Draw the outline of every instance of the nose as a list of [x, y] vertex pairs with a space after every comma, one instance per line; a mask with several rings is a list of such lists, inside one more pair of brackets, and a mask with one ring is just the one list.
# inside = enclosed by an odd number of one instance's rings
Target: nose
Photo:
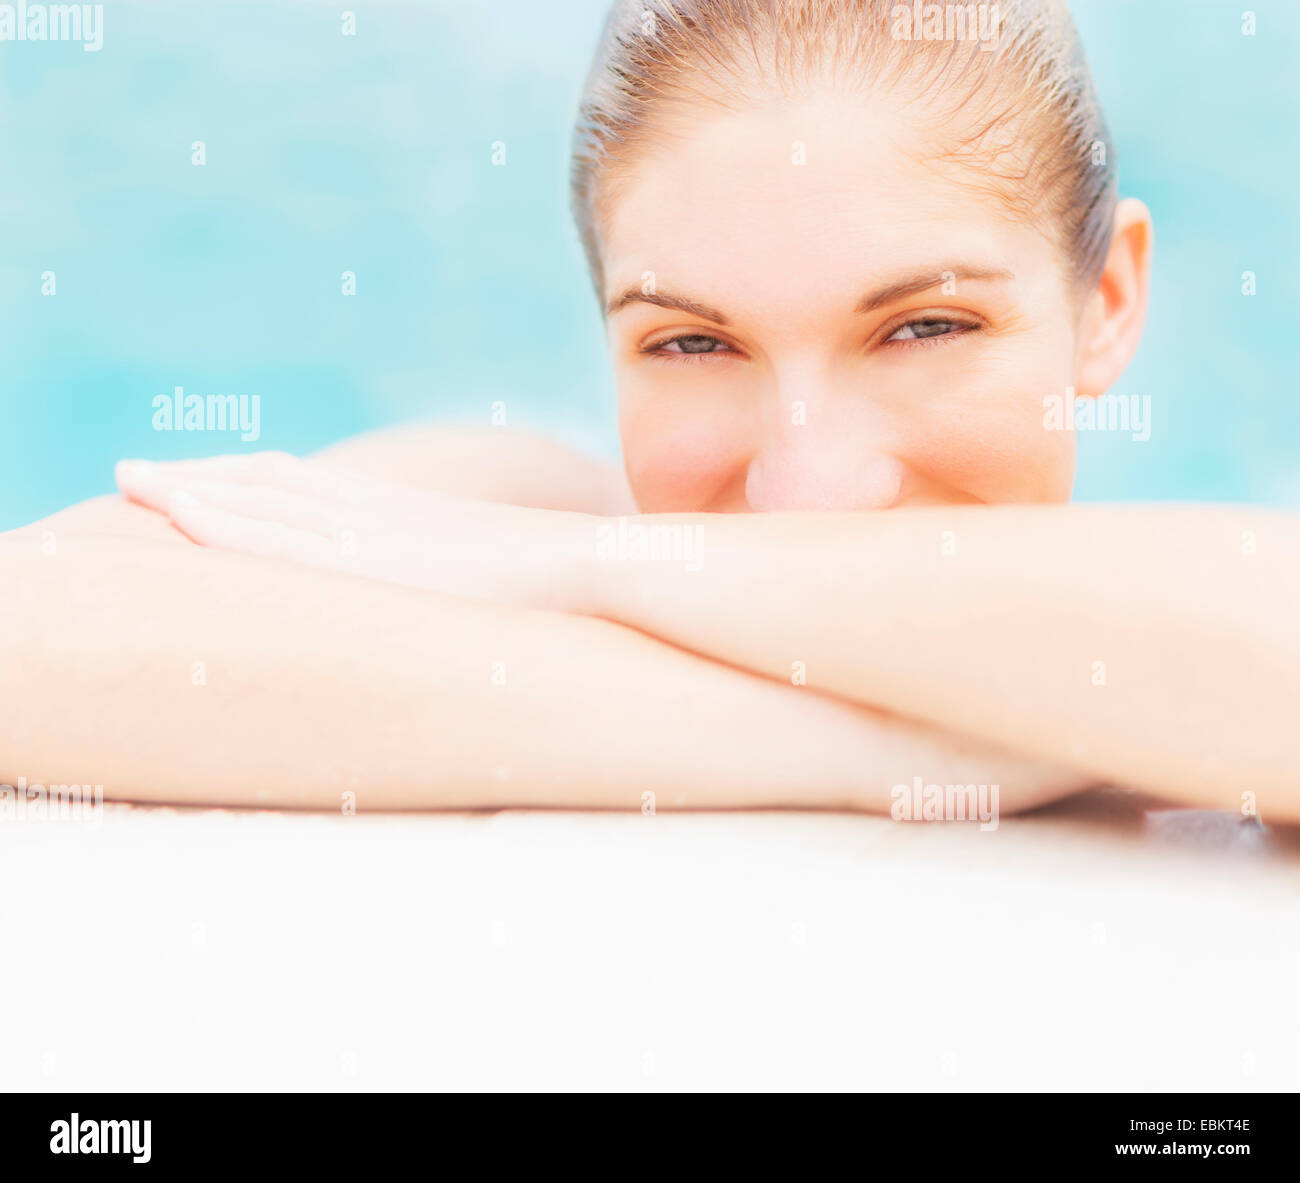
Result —
[[862, 424], [790, 422], [768, 426], [760, 447], [750, 460], [744, 489], [750, 509], [755, 512], [886, 509], [900, 501], [904, 476], [903, 464], [883, 449], [878, 439], [864, 438]]

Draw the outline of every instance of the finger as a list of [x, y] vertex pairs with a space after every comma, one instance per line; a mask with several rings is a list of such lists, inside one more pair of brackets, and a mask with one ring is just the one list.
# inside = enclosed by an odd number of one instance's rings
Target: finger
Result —
[[335, 541], [348, 529], [355, 533], [359, 525], [328, 500], [289, 491], [276, 487], [212, 480], [187, 480], [180, 484], [177, 491], [186, 492], [207, 508], [221, 509], [245, 518], [273, 522], [310, 532]]
[[225, 510], [205, 506], [183, 491], [176, 491], [169, 501], [168, 511], [173, 524], [190, 539], [201, 545], [262, 557], [277, 558], [325, 569], [337, 569], [342, 563], [339, 547], [325, 538], [307, 531], [277, 523], [245, 518]]
[[130, 500], [163, 513], [167, 513], [167, 501], [171, 486], [161, 478], [156, 466], [145, 461], [125, 460], [115, 466], [115, 480], [120, 491]]
[[119, 488], [128, 498], [165, 513], [171, 493], [191, 480], [219, 480], [233, 483], [274, 487], [346, 504], [354, 504], [371, 496], [377, 483], [363, 481], [314, 462], [303, 461], [284, 453], [268, 452], [248, 456], [228, 455], [192, 460], [153, 463], [139, 460], [122, 461], [114, 472]]
[[304, 460], [286, 453], [273, 451], [244, 455], [224, 455], [201, 459], [157, 463], [154, 467], [163, 480], [175, 487], [188, 480], [218, 480], [241, 484], [263, 485], [341, 502], [354, 503], [388, 488], [387, 484], [361, 478], [314, 460]]

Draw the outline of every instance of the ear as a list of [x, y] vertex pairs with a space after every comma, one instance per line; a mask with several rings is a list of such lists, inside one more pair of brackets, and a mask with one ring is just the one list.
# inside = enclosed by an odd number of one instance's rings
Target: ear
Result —
[[1075, 394], [1080, 398], [1095, 398], [1105, 393], [1120, 377], [1137, 350], [1147, 311], [1153, 238], [1152, 217], [1143, 202], [1129, 198], [1118, 202], [1110, 248], [1100, 280], [1088, 300], [1082, 317]]

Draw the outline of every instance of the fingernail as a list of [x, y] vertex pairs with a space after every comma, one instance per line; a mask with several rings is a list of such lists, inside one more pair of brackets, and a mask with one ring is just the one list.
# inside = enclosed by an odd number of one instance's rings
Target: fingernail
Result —
[[153, 465], [148, 461], [133, 459], [119, 461], [115, 467], [115, 477], [119, 482], [128, 481], [137, 481], [145, 478], [153, 472]]
[[169, 508], [175, 509], [186, 510], [197, 508], [201, 504], [198, 499], [185, 490], [175, 490], [171, 495], [169, 501]]

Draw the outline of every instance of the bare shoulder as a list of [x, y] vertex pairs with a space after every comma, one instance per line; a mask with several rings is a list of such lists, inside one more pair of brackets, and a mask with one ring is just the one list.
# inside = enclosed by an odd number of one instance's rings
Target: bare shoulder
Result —
[[636, 510], [622, 471], [615, 465], [583, 453], [538, 433], [507, 428], [449, 424], [414, 424], [375, 431], [338, 443], [318, 454], [321, 459], [362, 474], [479, 499], [540, 508], [604, 514], [632, 513]]

